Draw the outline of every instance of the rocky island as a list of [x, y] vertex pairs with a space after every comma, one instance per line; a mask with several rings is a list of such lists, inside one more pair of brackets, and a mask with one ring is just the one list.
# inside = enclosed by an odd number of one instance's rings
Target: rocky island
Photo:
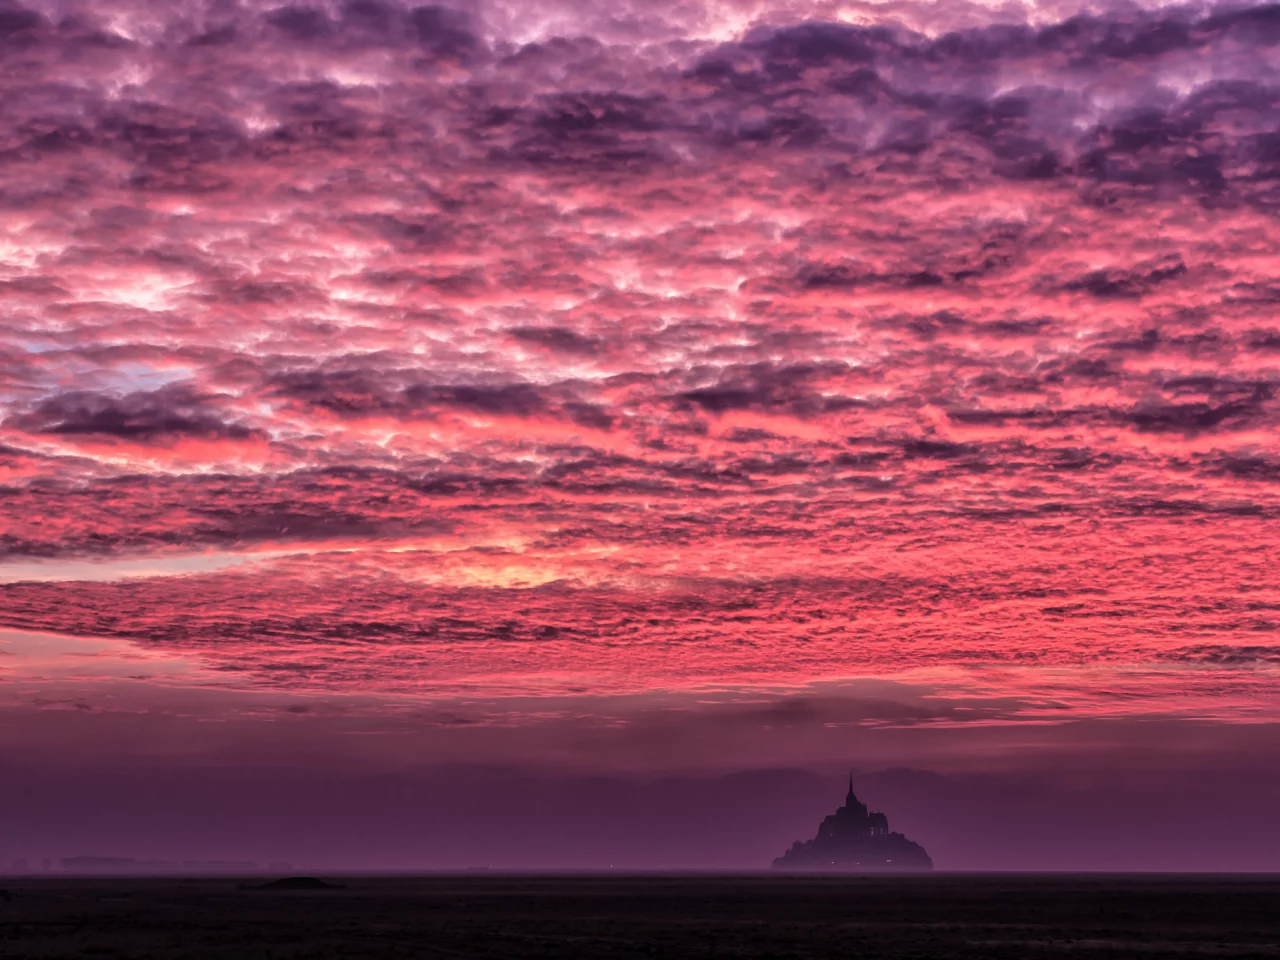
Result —
[[887, 817], [882, 812], [869, 812], [867, 806], [857, 799], [850, 776], [849, 788], [844, 805], [823, 820], [813, 840], [795, 842], [787, 852], [773, 861], [774, 870], [805, 872], [903, 872], [932, 870], [933, 864], [925, 849], [900, 833], [889, 831]]

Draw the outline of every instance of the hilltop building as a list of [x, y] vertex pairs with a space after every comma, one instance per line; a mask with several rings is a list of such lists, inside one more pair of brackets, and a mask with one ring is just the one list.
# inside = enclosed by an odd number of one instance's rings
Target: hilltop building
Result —
[[900, 833], [890, 831], [885, 813], [870, 811], [855, 795], [851, 777], [844, 805], [823, 820], [815, 837], [807, 841], [798, 841], [785, 853], [772, 862], [775, 870], [840, 872], [928, 871], [932, 869], [932, 860], [923, 848]]

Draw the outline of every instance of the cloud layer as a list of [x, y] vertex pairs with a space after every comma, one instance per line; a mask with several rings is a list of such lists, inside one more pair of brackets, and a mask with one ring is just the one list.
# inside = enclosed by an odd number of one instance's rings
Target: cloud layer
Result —
[[[1194, 709], [1227, 719], [1272, 714], [1280, 655], [1274, 568], [1280, 496], [1277, 210], [1280, 205], [1280, 13], [1272, 6], [988, 14], [976, 8], [685, 5], [590, 16], [553, 5], [459, 9], [357, 0], [335, 5], [11, 5], [0, 8], [0, 485], [0, 627], [125, 639], [193, 653], [250, 682], [299, 688], [619, 693], [697, 685], [790, 686], [833, 677], [924, 672], [1089, 715]], [[198, 555], [244, 565], [177, 576], [112, 577], [112, 565]], [[64, 572], [89, 561], [106, 573], [89, 583]]]

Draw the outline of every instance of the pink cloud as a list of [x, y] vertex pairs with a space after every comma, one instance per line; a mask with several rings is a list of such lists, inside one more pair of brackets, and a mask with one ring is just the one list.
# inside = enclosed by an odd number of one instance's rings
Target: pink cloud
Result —
[[273, 558], [215, 572], [139, 579], [9, 583], [0, 588], [0, 626], [126, 640], [201, 657], [243, 682], [299, 689], [635, 691], [720, 685], [793, 687], [835, 677], [979, 673], [1000, 697], [1061, 699], [1075, 716], [1195, 710], [1230, 720], [1274, 710], [1276, 592], [1269, 571], [1280, 499], [1277, 421], [1275, 39], [1267, 10], [1109, 12], [1026, 26], [967, 9], [886, 8], [871, 26], [839, 23], [827, 7], [674, 7], [662, 18], [638, 9], [575, 25], [550, 4], [537, 23], [517, 9], [350, 4], [216, 10], [119, 4], [93, 16], [14, 7], [0, 13], [3, 56], [15, 66], [0, 138], [5, 187], [0, 286], [0, 555], [13, 564], [135, 561], [216, 553]]

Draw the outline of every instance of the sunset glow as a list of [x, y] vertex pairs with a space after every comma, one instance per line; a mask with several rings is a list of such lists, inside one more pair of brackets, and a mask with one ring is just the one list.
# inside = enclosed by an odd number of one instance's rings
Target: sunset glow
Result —
[[[425, 737], [418, 761], [544, 757], [583, 767], [712, 769], [724, 764], [915, 764], [976, 769], [1030, 741], [1088, 754], [1094, 747], [1061, 732], [1109, 722], [1119, 745], [1152, 725], [1197, 723], [1207, 737], [1259, 737], [1280, 715], [1280, 433], [1280, 88], [1276, 8], [792, 2], [488, 3], [467, 10], [366, 1], [290, 6], [114, 2], [0, 7], [0, 202], [0, 682], [5, 750], [84, 740], [36, 719], [71, 703], [85, 724], [114, 712], [150, 718], [127, 750], [196, 715], [328, 743], [332, 728], [378, 723]], [[678, 715], [705, 732], [706, 750], [669, 755], [626, 739], [653, 717]], [[741, 746], [763, 722], [742, 704], [804, 706], [794, 750]], [[202, 734], [177, 750], [195, 758], [216, 753]]]

